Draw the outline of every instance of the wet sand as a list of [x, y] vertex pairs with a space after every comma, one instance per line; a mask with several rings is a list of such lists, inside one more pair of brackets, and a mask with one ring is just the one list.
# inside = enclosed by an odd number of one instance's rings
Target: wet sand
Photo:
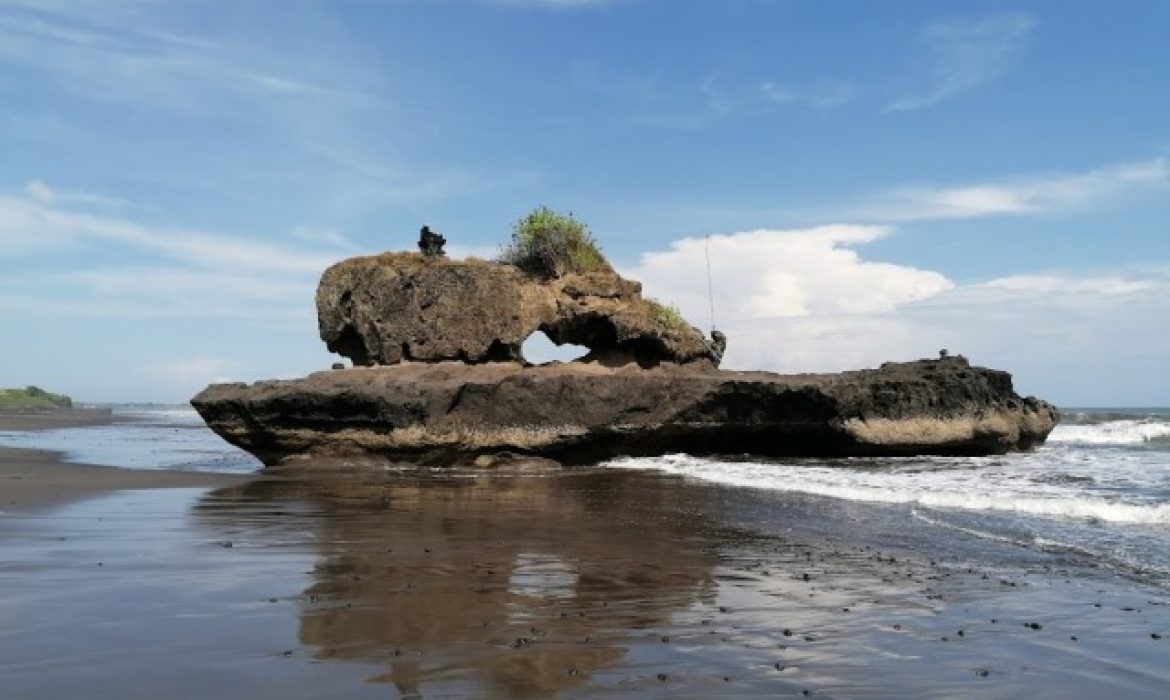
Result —
[[56, 409], [54, 410], [34, 410], [22, 411], [0, 410], [0, 430], [42, 430], [107, 425], [123, 420], [108, 409]]
[[651, 473], [579, 470], [528, 474], [353, 473], [321, 480], [261, 479], [224, 488], [123, 492], [0, 521], [0, 675], [11, 697], [429, 698], [650, 697], [1165, 697], [1170, 691], [1170, 615], [1166, 590], [1099, 572], [1069, 569], [1061, 558], [1033, 555], [1010, 564], [973, 564], [971, 552], [953, 542], [909, 551], [855, 506], [721, 488]]
[[[28, 512], [69, 501], [119, 490], [206, 487], [222, 487], [240, 482], [241, 476], [189, 471], [131, 469], [67, 462], [58, 451], [0, 447], [0, 512]], [[0, 431], [33, 431], [102, 426], [134, 421], [104, 409], [60, 409], [39, 411], [0, 411]]]
[[53, 451], [0, 447], [0, 512], [26, 512], [68, 501], [118, 490], [206, 487], [220, 487], [239, 482], [243, 478], [231, 475], [186, 471], [125, 469], [113, 467], [69, 463], [62, 460], [62, 454]]

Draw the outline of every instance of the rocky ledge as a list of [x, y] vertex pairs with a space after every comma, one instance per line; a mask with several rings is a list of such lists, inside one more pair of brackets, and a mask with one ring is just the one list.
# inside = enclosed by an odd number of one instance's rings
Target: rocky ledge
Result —
[[664, 364], [652, 369], [573, 363], [526, 367], [518, 363], [416, 363], [315, 373], [302, 379], [210, 386], [191, 401], [214, 431], [271, 466], [303, 462], [386, 463], [400, 462], [439, 466], [495, 464], [501, 454], [545, 457], [567, 464], [589, 463], [619, 455], [653, 455], [670, 453], [782, 456], [979, 455], [1026, 449], [1042, 442], [1058, 421], [1057, 409], [1042, 401], [1017, 396], [1006, 372], [970, 366], [962, 357], [887, 364], [881, 368], [826, 375], [785, 376], [762, 372], [733, 372]]

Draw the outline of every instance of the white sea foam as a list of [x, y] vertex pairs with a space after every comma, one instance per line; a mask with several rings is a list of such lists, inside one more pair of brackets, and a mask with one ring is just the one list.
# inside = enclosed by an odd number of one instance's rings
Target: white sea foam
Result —
[[115, 410], [118, 415], [159, 421], [176, 420], [195, 420], [199, 418], [198, 413], [191, 407], [172, 407], [170, 408], [152, 408], [148, 409], [136, 408], [119, 408]]
[[1119, 523], [1150, 524], [1170, 524], [1170, 503], [1130, 501], [1114, 495], [1090, 493], [1078, 487], [1055, 484], [1038, 484], [1027, 470], [991, 469], [974, 464], [967, 468], [904, 471], [747, 462], [729, 462], [696, 458], [685, 455], [670, 455], [660, 458], [619, 459], [608, 463], [613, 467], [657, 470], [732, 486], [800, 493], [856, 501], [917, 505], [931, 508], [1010, 512], [1048, 518], [1083, 519]]
[[1111, 421], [1097, 424], [1065, 425], [1058, 425], [1048, 438], [1049, 442], [1055, 443], [1101, 445], [1139, 445], [1150, 441], [1170, 438], [1170, 422], [1154, 419], [1132, 419]]

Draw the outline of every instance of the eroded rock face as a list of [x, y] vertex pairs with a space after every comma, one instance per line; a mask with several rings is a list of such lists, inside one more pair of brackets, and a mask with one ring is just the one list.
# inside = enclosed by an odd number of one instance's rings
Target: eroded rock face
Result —
[[613, 366], [635, 362], [645, 368], [664, 363], [698, 363], [717, 367], [719, 355], [696, 328], [663, 320], [653, 305], [641, 298], [641, 286], [610, 271], [568, 275], [548, 280], [531, 277], [512, 266], [473, 259], [456, 261], [437, 256], [401, 253], [347, 259], [327, 269], [316, 294], [320, 335], [330, 350], [352, 359], [355, 365], [393, 365], [404, 361], [477, 363], [522, 360], [521, 345], [538, 329], [558, 344], [572, 343], [591, 349], [585, 360]]
[[1008, 373], [968, 365], [962, 357], [885, 365], [881, 368], [836, 374], [783, 376], [764, 372], [730, 372], [667, 364], [648, 370], [631, 364], [616, 368], [580, 363], [527, 367], [514, 363], [416, 363], [318, 373], [296, 380], [210, 386], [191, 402], [214, 431], [269, 465], [402, 462], [436, 465], [473, 465], [479, 458], [505, 452], [579, 464], [621, 455], [654, 455], [674, 452], [776, 456], [959, 455], [996, 454], [1041, 444], [1060, 418], [1053, 405], [1015, 394]]

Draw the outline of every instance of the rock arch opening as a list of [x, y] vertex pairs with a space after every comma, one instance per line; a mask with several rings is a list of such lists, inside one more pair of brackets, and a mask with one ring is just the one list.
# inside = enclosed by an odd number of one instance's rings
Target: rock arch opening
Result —
[[535, 364], [543, 364], [556, 361], [569, 362], [581, 359], [590, 353], [590, 349], [585, 346], [566, 343], [559, 345], [553, 342], [545, 332], [538, 330], [530, 335], [523, 343], [521, 349], [521, 355], [528, 362]]

